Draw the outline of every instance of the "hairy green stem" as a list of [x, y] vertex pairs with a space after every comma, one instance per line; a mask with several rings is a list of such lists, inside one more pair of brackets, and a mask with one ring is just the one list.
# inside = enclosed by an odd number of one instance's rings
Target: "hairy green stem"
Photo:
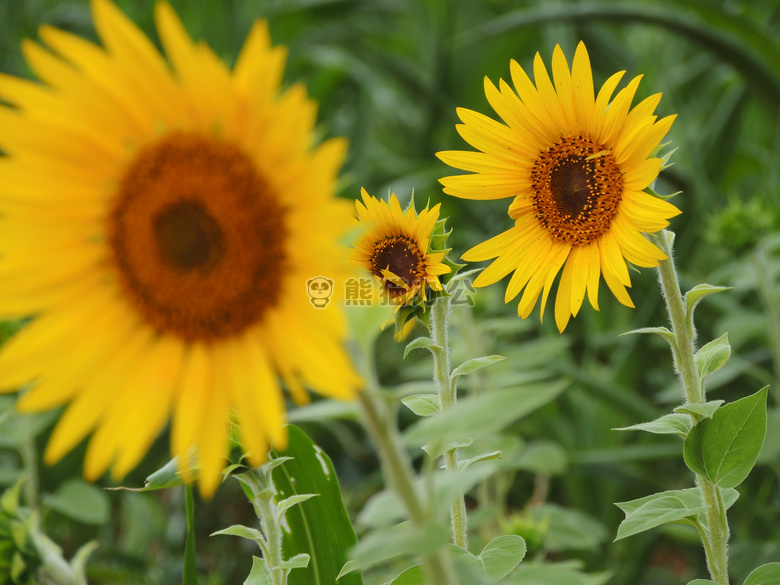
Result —
[[[414, 470], [401, 442], [401, 438], [396, 427], [394, 417], [389, 415], [387, 406], [380, 404], [376, 397], [376, 388], [370, 388], [358, 396], [363, 409], [363, 422], [378, 450], [381, 465], [388, 486], [399, 496], [405, 507], [409, 518], [416, 525], [423, 526], [429, 522], [429, 515], [414, 486]], [[448, 585], [452, 582], [450, 565], [443, 552], [424, 556], [424, 568], [427, 578], [425, 582], [434, 585]]]
[[[430, 322], [430, 327], [432, 340], [437, 347], [432, 351], [434, 363], [434, 379], [439, 395], [442, 413], [453, 408], [457, 400], [457, 391], [455, 382], [450, 375], [448, 328], [448, 318], [450, 310], [450, 297], [445, 294], [437, 298], [432, 308]], [[463, 493], [456, 496], [450, 504], [450, 511], [453, 539], [453, 543], [467, 550], [468, 544], [468, 535], [467, 516]], [[448, 471], [453, 472], [458, 470], [457, 449], [450, 449], [444, 453], [445, 465]]]
[[258, 542], [270, 573], [270, 585], [286, 585], [289, 570], [281, 567], [283, 560], [282, 544], [283, 536], [281, 524], [274, 500], [274, 489], [270, 467], [251, 469], [241, 474], [240, 481], [249, 487], [253, 495], [252, 505], [259, 520], [262, 534], [264, 538], [262, 542]]
[[[671, 232], [665, 230], [652, 236], [652, 240], [667, 255], [667, 259], [660, 262], [658, 268], [659, 280], [667, 307], [675, 339], [672, 349], [675, 368], [682, 381], [686, 400], [690, 403], [701, 403], [706, 401], [704, 386], [698, 374], [695, 362], [695, 331], [692, 323], [689, 319], [681, 291], [673, 257], [672, 245], [674, 237]], [[712, 580], [720, 585], [729, 585], [727, 546], [729, 535], [729, 529], [724, 502], [719, 487], [705, 477], [697, 474], [696, 483], [700, 490], [706, 508], [705, 515], [707, 520], [705, 550], [707, 564]], [[699, 416], [692, 416], [694, 424], [699, 422]]]

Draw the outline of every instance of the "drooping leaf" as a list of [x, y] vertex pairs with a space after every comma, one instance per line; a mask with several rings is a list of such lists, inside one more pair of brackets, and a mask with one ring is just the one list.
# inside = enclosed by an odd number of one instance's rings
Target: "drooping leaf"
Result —
[[484, 461], [488, 461], [498, 459], [501, 457], [501, 451], [492, 451], [487, 453], [486, 453], [472, 457], [468, 459], [458, 462], [458, 469], [462, 471], [468, 469], [472, 465], [476, 463]]
[[436, 344], [433, 340], [428, 337], [419, 337], [408, 344], [405, 349], [403, 358], [406, 358], [411, 351], [415, 349], [419, 349], [423, 348], [428, 349], [433, 352], [436, 351], [442, 351], [442, 347]]
[[701, 300], [707, 295], [732, 289], [732, 287], [715, 286], [704, 283], [697, 285], [687, 292], [684, 296], [686, 307], [687, 318], [689, 322], [692, 322], [695, 309]]
[[[287, 510], [285, 526], [290, 528], [283, 534], [283, 548], [284, 558], [289, 560], [303, 554], [310, 555], [309, 566], [291, 571], [288, 577], [288, 585], [332, 585], [348, 557], [348, 551], [356, 544], [356, 537], [343, 503], [337, 477], [330, 458], [297, 426], [289, 425], [288, 430], [288, 448], [274, 456], [290, 457], [273, 470], [273, 480], [280, 499], [315, 494], [320, 494], [304, 501], [297, 499], [295, 505]], [[342, 578], [338, 585], [362, 585], [361, 573], [353, 573]]]
[[711, 419], [704, 419], [691, 429], [684, 443], [684, 458], [687, 466], [694, 472], [704, 476], [722, 488], [732, 488], [742, 483], [754, 466], [762, 447], [766, 431], [766, 402], [768, 386], [754, 394], [725, 405], [715, 412]]
[[657, 334], [664, 338], [669, 344], [673, 346], [675, 342], [675, 336], [673, 332], [666, 327], [647, 327], [628, 331], [621, 334], [621, 336], [637, 334]]

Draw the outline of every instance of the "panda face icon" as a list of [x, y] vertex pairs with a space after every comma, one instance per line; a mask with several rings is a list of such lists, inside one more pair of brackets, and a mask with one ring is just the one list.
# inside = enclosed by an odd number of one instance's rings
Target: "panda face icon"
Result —
[[334, 280], [321, 276], [320, 276], [307, 280], [307, 293], [314, 307], [319, 308], [325, 308], [328, 304], [333, 291]]

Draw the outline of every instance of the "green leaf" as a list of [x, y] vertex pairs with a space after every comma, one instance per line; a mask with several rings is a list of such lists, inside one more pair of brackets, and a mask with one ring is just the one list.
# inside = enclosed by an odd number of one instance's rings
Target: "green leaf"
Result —
[[289, 559], [281, 562], [278, 567], [282, 569], [287, 569], [289, 570], [299, 568], [306, 568], [310, 561], [310, 555], [304, 553], [300, 553]]
[[211, 533], [210, 536], [217, 536], [221, 535], [226, 536], [235, 536], [256, 542], [261, 541], [263, 538], [262, 533], [258, 530], [242, 525], [232, 525], [228, 527]]
[[531, 515], [537, 526], [547, 526], [544, 542], [545, 548], [553, 552], [596, 550], [608, 537], [608, 532], [604, 524], [591, 516], [581, 511], [560, 506], [555, 504], [548, 503], [532, 508]]
[[418, 564], [408, 568], [391, 581], [384, 584], [386, 585], [425, 585], [425, 577], [422, 565]]
[[438, 415], [440, 412], [440, 400], [438, 394], [427, 393], [425, 394], [415, 394], [402, 398], [401, 402], [417, 415], [423, 417]]
[[555, 399], [570, 382], [564, 380], [543, 384], [527, 385], [521, 388], [502, 389], [482, 394], [468, 396], [460, 401], [451, 409], [439, 416], [422, 419], [410, 427], [404, 437], [407, 445], [416, 447], [429, 443], [446, 443], [467, 436], [474, 439], [497, 432], [521, 418], [537, 408]]
[[106, 524], [110, 518], [110, 506], [107, 494], [99, 488], [78, 479], [69, 479], [62, 483], [55, 494], [44, 494], [42, 500], [44, 505], [61, 513], [71, 519], [86, 524], [99, 525]]
[[670, 345], [674, 346], [675, 340], [675, 336], [672, 331], [665, 327], [645, 327], [647, 328], [634, 329], [620, 334], [620, 336], [638, 334], [657, 334], [663, 337]]
[[468, 374], [474, 371], [488, 366], [496, 362], [505, 360], [506, 356], [494, 355], [471, 359], [466, 361], [452, 371], [450, 377], [453, 380], [460, 376]]
[[766, 403], [768, 386], [756, 393], [721, 407], [711, 418], [700, 421], [689, 433], [684, 445], [684, 457], [686, 465], [694, 472], [704, 476], [722, 488], [732, 488], [742, 483], [753, 467], [761, 450], [766, 432]]
[[320, 494], [302, 494], [298, 495], [294, 495], [277, 502], [277, 508], [279, 514], [283, 514], [290, 508], [294, 506], [310, 499], [310, 498], [318, 496]]
[[523, 450], [521, 454], [510, 463], [510, 467], [516, 469], [520, 469], [536, 473], [550, 475], [559, 475], [565, 472], [569, 465], [568, 458], [565, 449], [558, 444], [550, 441], [543, 441], [539, 440], [530, 444]]
[[468, 469], [472, 465], [477, 462], [493, 460], [501, 458], [501, 451], [492, 451], [487, 453], [475, 456], [465, 460], [458, 462], [458, 469], [462, 471]]
[[719, 585], [713, 581], [706, 579], [696, 579], [690, 582], [686, 585]]
[[[356, 544], [356, 537], [343, 503], [337, 477], [330, 458], [298, 427], [291, 424], [288, 428], [288, 446], [286, 450], [273, 456], [290, 457], [272, 471], [274, 483], [280, 500], [297, 496], [319, 494], [317, 497], [298, 502], [295, 506], [287, 510], [285, 518], [290, 530], [284, 533], [283, 549], [285, 558], [292, 558], [302, 554], [310, 555], [308, 566], [291, 572], [288, 577], [288, 585], [332, 585], [347, 559], [347, 552]], [[341, 579], [338, 585], [362, 585], [362, 579], [359, 573], [354, 573]]]
[[265, 559], [259, 557], [253, 556], [253, 562], [250, 574], [246, 580], [245, 580], [243, 585], [271, 585], [269, 570]]
[[419, 337], [408, 344], [405, 349], [403, 357], [406, 358], [407, 356], [412, 350], [424, 348], [428, 349], [432, 352], [437, 351], [442, 351], [442, 347], [436, 344], [428, 337]]
[[360, 574], [356, 571], [372, 567], [397, 557], [407, 555], [425, 555], [433, 552], [449, 541], [449, 530], [443, 526], [436, 524], [430, 524], [423, 526], [418, 526], [410, 522], [405, 522], [394, 526], [370, 532], [360, 540], [352, 552], [353, 558], [350, 562], [346, 563], [335, 580], [351, 575]]
[[728, 332], [724, 335], [706, 344], [697, 351], [694, 357], [695, 362], [699, 376], [701, 379], [714, 372], [724, 365], [731, 355], [731, 347], [728, 341]]
[[496, 581], [502, 579], [511, 571], [518, 566], [525, 556], [526, 552], [526, 543], [522, 537], [515, 535], [503, 535], [494, 539], [484, 547], [479, 556], [482, 563], [485, 574], [489, 579]]
[[595, 585], [604, 583], [609, 579], [586, 574], [569, 564], [526, 563], [521, 564], [512, 575], [511, 585]]
[[641, 423], [630, 426], [613, 429], [621, 431], [632, 430], [640, 430], [656, 434], [676, 434], [685, 439], [692, 426], [692, 422], [689, 414], [677, 413], [671, 413], [663, 416], [653, 421], [645, 423]]
[[745, 580], [743, 585], [780, 585], [780, 562], [773, 562], [761, 566], [752, 571]]
[[421, 447], [431, 458], [435, 459], [441, 456], [446, 452], [467, 447], [473, 444], [473, 439], [469, 437], [464, 437], [456, 440], [444, 443], [438, 441], [427, 444]]
[[687, 292], [684, 296], [686, 307], [687, 321], [692, 322], [695, 309], [699, 302], [707, 295], [732, 289], [732, 287], [715, 286], [704, 283], [697, 285]]
[[641, 505], [635, 506], [639, 501], [616, 503], [626, 514], [624, 521], [619, 525], [615, 541], [646, 531], [666, 523], [678, 522], [687, 518], [691, 518], [706, 510], [698, 490], [693, 493], [687, 490], [677, 490], [658, 493], [641, 499]]
[[716, 400], [703, 403], [690, 403], [674, 408], [674, 412], [687, 414], [708, 419], [712, 418], [714, 414], [725, 402], [724, 400]]

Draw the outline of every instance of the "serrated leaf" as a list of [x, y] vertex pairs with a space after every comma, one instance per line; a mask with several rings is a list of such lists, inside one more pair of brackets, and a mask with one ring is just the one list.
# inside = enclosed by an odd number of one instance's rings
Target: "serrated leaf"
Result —
[[703, 378], [717, 370], [724, 365], [731, 355], [731, 347], [728, 341], [728, 333], [725, 334], [701, 347], [695, 354], [694, 359], [700, 379]]
[[48, 508], [56, 510], [71, 519], [86, 524], [99, 525], [106, 524], [110, 518], [110, 506], [107, 494], [99, 488], [78, 479], [69, 479], [62, 483], [54, 494], [43, 494], [42, 503]]
[[418, 564], [408, 568], [392, 580], [384, 584], [386, 585], [425, 585], [425, 577], [422, 565]]
[[243, 585], [271, 585], [269, 570], [265, 559], [259, 557], [253, 556], [253, 562], [250, 574], [246, 580], [245, 580]]
[[733, 287], [716, 286], [704, 283], [697, 285], [687, 292], [684, 296], [686, 307], [687, 321], [692, 322], [694, 311], [699, 302], [707, 295], [728, 290], [729, 290]]
[[462, 471], [467, 469], [473, 464], [478, 462], [499, 459], [501, 456], [501, 451], [494, 451], [483, 454], [475, 456], [465, 460], [458, 462], [458, 469]]
[[733, 488], [742, 483], [752, 469], [761, 450], [766, 432], [766, 403], [768, 386], [756, 393], [721, 407], [711, 418], [700, 421], [689, 433], [684, 443], [684, 459], [687, 466], [694, 472], [704, 476], [722, 488]]
[[692, 422], [689, 414], [679, 413], [672, 413], [663, 416], [653, 421], [614, 429], [613, 430], [625, 431], [630, 430], [639, 430], [655, 434], [676, 434], [685, 439], [692, 426]]
[[707, 419], [711, 419], [715, 413], [725, 402], [724, 400], [716, 400], [703, 403], [690, 403], [682, 405], [673, 409], [675, 413], [681, 413], [698, 416]]
[[616, 503], [626, 514], [626, 518], [619, 524], [615, 541], [652, 529], [663, 524], [675, 522], [694, 517], [706, 510], [699, 493], [697, 498], [694, 494], [681, 490], [664, 492], [643, 498], [644, 503], [633, 509], [629, 506], [632, 502]]
[[674, 345], [675, 341], [675, 335], [672, 331], [665, 327], [648, 327], [631, 330], [620, 334], [620, 336], [639, 334], [657, 334], [664, 338], [670, 345]]
[[743, 585], [780, 585], [780, 562], [773, 562], [760, 566], [752, 571], [745, 580]]
[[263, 537], [261, 531], [242, 525], [232, 525], [228, 527], [211, 533], [210, 536], [217, 536], [221, 535], [226, 536], [235, 536], [256, 542], [262, 540]]
[[501, 389], [482, 394], [468, 396], [457, 402], [453, 408], [436, 417], [431, 417], [420, 420], [410, 427], [404, 435], [406, 444], [413, 447], [418, 447], [427, 443], [441, 444], [457, 440], [465, 435], [474, 439], [497, 432], [538, 408], [556, 398], [568, 384], [568, 381], [562, 380], [543, 384], [526, 385], [521, 388]]
[[442, 347], [434, 343], [433, 340], [428, 337], [419, 337], [408, 344], [405, 348], [403, 358], [406, 358], [407, 356], [412, 350], [425, 348], [433, 352], [436, 351], [443, 351]]
[[[311, 560], [306, 567], [290, 572], [287, 585], [332, 585], [347, 559], [347, 553], [356, 543], [355, 534], [343, 503], [337, 477], [330, 458], [297, 426], [288, 425], [288, 449], [273, 455], [288, 457], [272, 471], [273, 481], [280, 499], [316, 493], [320, 496], [300, 502], [286, 511], [286, 529], [283, 535], [283, 548], [285, 557], [294, 557], [301, 554], [310, 555]], [[338, 585], [363, 585], [360, 573], [353, 573], [343, 578]]]
[[505, 360], [506, 356], [494, 355], [490, 355], [472, 359], [466, 361], [452, 371], [450, 377], [453, 380], [460, 376], [468, 374], [474, 371], [488, 366], [499, 361]]
[[426, 393], [428, 394], [415, 394], [402, 398], [401, 402], [411, 410], [416, 415], [424, 417], [438, 415], [440, 412], [440, 400], [437, 394]]

